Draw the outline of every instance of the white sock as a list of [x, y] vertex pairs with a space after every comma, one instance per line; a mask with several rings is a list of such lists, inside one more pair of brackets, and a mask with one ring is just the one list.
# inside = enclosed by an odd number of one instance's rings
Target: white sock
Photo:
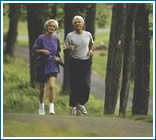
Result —
[[54, 108], [54, 103], [49, 103], [49, 112], [51, 113], [55, 113]]
[[44, 108], [44, 103], [40, 103], [40, 107], [43, 108]]
[[50, 103], [49, 105], [51, 109], [52, 108], [54, 107], [54, 103]]

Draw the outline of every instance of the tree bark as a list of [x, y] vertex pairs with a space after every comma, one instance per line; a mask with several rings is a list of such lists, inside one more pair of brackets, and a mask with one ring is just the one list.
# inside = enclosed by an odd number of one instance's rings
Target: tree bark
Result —
[[18, 32], [17, 31], [18, 26], [18, 22], [20, 11], [20, 5], [15, 3], [10, 3], [9, 6], [9, 30], [7, 36], [6, 42], [6, 46], [5, 53], [11, 55], [9, 56], [14, 56], [14, 52], [15, 46], [16, 41]]
[[148, 113], [149, 94], [149, 77], [150, 59], [150, 48], [149, 29], [149, 23], [148, 18], [149, 12], [146, 6], [148, 6], [145, 4], [138, 4], [138, 6], [135, 23], [135, 71], [136, 75], [134, 83], [134, 93], [132, 110], [132, 114], [140, 114], [147, 115]]
[[47, 14], [48, 16], [48, 4], [28, 4], [27, 7], [27, 14], [28, 26], [29, 42], [29, 47], [30, 63], [30, 78], [31, 86], [34, 87], [35, 87], [36, 72], [35, 59], [36, 58], [32, 57], [32, 48], [34, 44], [35, 41], [39, 35], [43, 33], [44, 30], [43, 29], [44, 22], [48, 19]]
[[[86, 27], [85, 30], [90, 32], [92, 35], [94, 41], [95, 39], [95, 25], [96, 11], [96, 3], [91, 3], [93, 4], [88, 4], [87, 12], [85, 13], [87, 13], [86, 16], [86, 20], [85, 24], [86, 22], [85, 27]], [[91, 75], [90, 73], [90, 77], [89, 81], [91, 82]], [[92, 57], [90, 57], [91, 61], [92, 63]], [[91, 70], [92, 72], [92, 67]]]
[[133, 41], [132, 42], [133, 38], [133, 26], [135, 17], [135, 13], [137, 4], [127, 4], [126, 9], [126, 24], [125, 35], [124, 46], [124, 50], [123, 67], [122, 86], [120, 94], [120, 108], [119, 112], [120, 114], [124, 114], [126, 113], [126, 109], [128, 100], [130, 84], [130, 77], [131, 73], [130, 71], [131, 55], [131, 50], [133, 43], [132, 45]]
[[55, 19], [57, 11], [56, 3], [54, 3], [52, 7], [52, 14], [51, 18], [54, 19]]
[[87, 10], [86, 21], [86, 25], [85, 23], [86, 27], [85, 25], [87, 31], [89, 31], [92, 35], [94, 40], [95, 38], [95, 25], [96, 11], [96, 3], [92, 3], [94, 4], [89, 4]]
[[117, 101], [118, 93], [120, 89], [120, 77], [122, 61], [123, 51], [124, 30], [125, 22], [125, 4], [115, 4], [113, 5], [112, 20], [111, 30], [110, 34], [109, 47], [108, 57], [106, 75], [106, 81], [105, 98], [104, 113], [107, 114], [114, 114], [115, 109]]

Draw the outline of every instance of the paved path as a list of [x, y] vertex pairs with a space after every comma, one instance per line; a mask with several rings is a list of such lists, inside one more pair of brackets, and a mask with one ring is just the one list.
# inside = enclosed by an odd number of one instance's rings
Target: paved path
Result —
[[64, 128], [68, 130], [72, 129], [75, 130], [80, 130], [84, 132], [86, 132], [90, 134], [96, 134], [101, 136], [102, 137], [152, 137], [153, 135], [153, 128], [152, 123], [148, 123], [131, 120], [123, 119], [124, 118], [101, 117], [97, 117], [77, 116], [68, 116], [52, 115], [54, 116], [49, 115], [41, 116], [33, 114], [20, 114], [8, 113], [4, 113], [4, 120], [12, 120], [21, 122], [29, 124], [33, 124], [34, 126], [37, 124], [42, 124], [50, 128]]
[[[105, 94], [105, 80], [98, 75], [94, 72], [92, 72], [91, 79], [91, 92], [95, 97], [99, 99], [104, 100]], [[26, 47], [16, 47], [15, 50], [15, 55], [22, 58], [28, 63], [29, 63], [29, 49]], [[129, 98], [127, 107], [127, 111], [131, 111], [132, 106], [133, 90], [131, 89], [129, 94]], [[148, 114], [152, 115], [153, 113], [153, 97], [151, 96], [150, 95], [149, 104]], [[63, 69], [61, 66], [60, 69], [61, 71], [57, 78], [56, 82], [60, 84], [64, 83], [63, 82]]]

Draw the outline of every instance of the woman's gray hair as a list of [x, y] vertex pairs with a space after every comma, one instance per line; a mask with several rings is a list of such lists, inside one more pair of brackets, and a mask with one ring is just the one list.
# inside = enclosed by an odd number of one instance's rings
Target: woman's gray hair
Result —
[[54, 22], [56, 25], [56, 29], [58, 29], [58, 21], [57, 21], [54, 19], [49, 19], [51, 20], [47, 20], [44, 24], [44, 28], [47, 32], [48, 26], [48, 25], [50, 22]]
[[84, 25], [84, 21], [83, 17], [79, 16], [74, 16], [72, 22], [73, 25], [74, 23], [75, 18], [76, 19], [80, 19]]

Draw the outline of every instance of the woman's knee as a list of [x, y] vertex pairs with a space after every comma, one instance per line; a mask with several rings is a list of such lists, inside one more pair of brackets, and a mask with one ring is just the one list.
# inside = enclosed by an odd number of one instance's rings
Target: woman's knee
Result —
[[52, 90], [56, 87], [55, 86], [54, 84], [50, 84], [49, 87], [50, 90]]
[[40, 90], [43, 90], [44, 92], [45, 88], [45, 83], [40, 83]]

